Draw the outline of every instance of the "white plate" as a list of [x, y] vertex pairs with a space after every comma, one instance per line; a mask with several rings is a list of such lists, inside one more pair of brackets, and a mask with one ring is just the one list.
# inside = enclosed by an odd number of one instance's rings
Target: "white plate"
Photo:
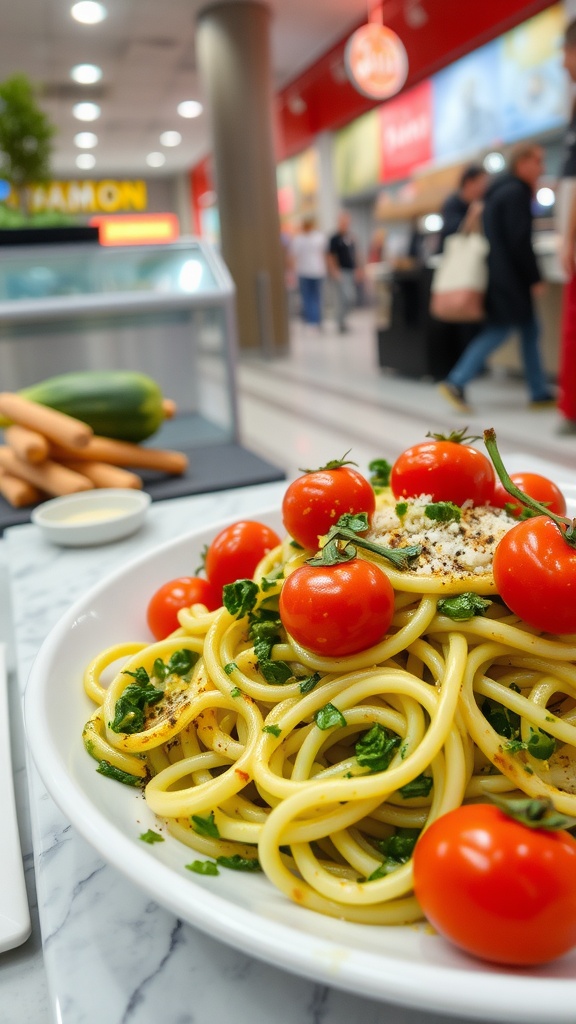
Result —
[[[82, 671], [91, 657], [114, 642], [147, 639], [143, 624], [143, 595], [150, 594], [166, 580], [181, 575], [186, 566], [197, 565], [200, 552], [224, 524], [174, 540], [116, 573], [77, 602], [56, 626], [39, 650], [27, 687], [25, 712], [29, 744], [44, 784], [65, 815], [106, 860], [183, 919], [238, 949], [301, 975], [369, 997], [461, 1016], [539, 1024], [573, 1024], [576, 1001], [576, 951], [551, 965], [531, 971], [491, 967], [459, 953], [424, 925], [392, 928], [363, 926], [326, 918], [288, 902], [263, 876], [247, 876], [225, 871], [214, 879], [193, 875], [183, 866], [191, 860], [191, 852], [172, 838], [150, 847], [139, 840], [139, 834], [155, 824], [141, 794], [102, 778], [83, 748], [80, 732], [93, 707], [82, 690]], [[279, 515], [268, 509], [255, 517], [279, 530]]]
[[13, 772], [10, 753], [9, 713], [8, 709], [7, 680], [4, 645], [0, 643], [0, 811], [1, 831], [0, 856], [0, 952], [11, 949], [21, 944], [28, 938], [31, 928], [16, 813], [13, 783]]

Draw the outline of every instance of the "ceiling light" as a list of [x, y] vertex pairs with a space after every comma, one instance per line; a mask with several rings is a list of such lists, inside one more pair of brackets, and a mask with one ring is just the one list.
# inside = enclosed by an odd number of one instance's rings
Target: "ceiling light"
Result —
[[161, 144], [167, 147], [171, 147], [178, 146], [182, 141], [182, 135], [177, 131], [165, 131], [160, 135], [159, 140]]
[[96, 24], [107, 18], [107, 9], [100, 3], [94, 1], [96, 0], [82, 0], [71, 7], [71, 14], [74, 19], [84, 24]]
[[146, 157], [146, 162], [149, 166], [154, 167], [158, 167], [162, 166], [166, 162], [166, 158], [164, 154], [160, 152], [150, 152]]
[[544, 186], [539, 189], [536, 194], [536, 199], [540, 206], [545, 207], [550, 207], [554, 205], [555, 201], [555, 192], [549, 187]]
[[91, 102], [81, 102], [74, 105], [72, 111], [75, 118], [84, 121], [93, 121], [99, 118], [102, 110], [98, 104]]
[[488, 173], [498, 173], [504, 169], [506, 161], [502, 153], [498, 151], [488, 152], [483, 161], [483, 166]]
[[96, 65], [90, 64], [79, 64], [71, 68], [70, 75], [73, 80], [81, 84], [93, 84], [99, 81], [102, 77], [102, 69]]
[[88, 153], [82, 153], [77, 156], [75, 160], [76, 166], [81, 169], [86, 170], [91, 169], [95, 166], [96, 160], [95, 155]]
[[97, 135], [91, 132], [79, 132], [74, 137], [74, 143], [78, 148], [87, 149], [94, 148], [98, 143], [98, 139]]
[[178, 114], [184, 118], [197, 118], [203, 111], [203, 106], [198, 100], [186, 100], [178, 104], [177, 109]]

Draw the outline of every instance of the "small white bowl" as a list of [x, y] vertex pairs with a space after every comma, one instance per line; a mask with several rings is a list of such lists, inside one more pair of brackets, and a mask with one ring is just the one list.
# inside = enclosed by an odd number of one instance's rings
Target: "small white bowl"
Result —
[[51, 499], [36, 507], [31, 514], [32, 521], [52, 543], [62, 546], [78, 547], [103, 544], [129, 536], [142, 526], [151, 499], [149, 494], [143, 491], [117, 488], [101, 488]]

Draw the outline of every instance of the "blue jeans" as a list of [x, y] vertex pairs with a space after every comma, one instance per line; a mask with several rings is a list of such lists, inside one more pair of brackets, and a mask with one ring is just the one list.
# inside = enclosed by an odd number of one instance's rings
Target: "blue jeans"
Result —
[[532, 401], [536, 401], [549, 397], [550, 393], [541, 362], [538, 344], [540, 330], [538, 320], [534, 317], [527, 322], [513, 326], [488, 323], [485, 327], [469, 344], [446, 378], [448, 382], [462, 388], [482, 371], [489, 355], [503, 344], [514, 329], [520, 332], [522, 356], [526, 378]]
[[322, 320], [321, 298], [322, 284], [322, 278], [298, 277], [302, 306], [302, 315], [305, 322], [311, 324], [320, 325]]

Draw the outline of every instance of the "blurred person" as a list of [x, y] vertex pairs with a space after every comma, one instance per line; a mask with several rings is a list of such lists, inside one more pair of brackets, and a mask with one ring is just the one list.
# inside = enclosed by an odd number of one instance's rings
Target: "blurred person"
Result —
[[[459, 232], [482, 232], [483, 199], [489, 182], [489, 175], [481, 165], [471, 164], [464, 168], [460, 176], [457, 189], [446, 197], [440, 211], [443, 223], [440, 233], [439, 252], [443, 251], [446, 238]], [[432, 319], [431, 330], [435, 351], [438, 351], [440, 375], [449, 372], [471, 341], [482, 329], [482, 324], [469, 322], [456, 323]]]
[[304, 216], [301, 223], [301, 229], [293, 238], [290, 245], [290, 263], [297, 278], [301, 301], [302, 317], [305, 323], [321, 328], [322, 324], [322, 287], [327, 273], [326, 246], [326, 237], [316, 226], [316, 220], [311, 216]]
[[443, 221], [443, 226], [440, 232], [440, 251], [442, 251], [445, 239], [460, 230], [469, 231], [477, 231], [481, 229], [482, 200], [485, 194], [490, 177], [481, 165], [469, 165], [463, 171], [459, 179], [458, 188], [445, 199], [440, 211]]
[[351, 220], [350, 214], [346, 211], [341, 211], [338, 217], [336, 233], [331, 236], [327, 252], [328, 270], [334, 288], [337, 326], [340, 333], [345, 333], [347, 329], [347, 316], [351, 308], [355, 305], [357, 293], [356, 286], [361, 274], [359, 266], [355, 239], [350, 230]]
[[[561, 417], [558, 434], [576, 434], [576, 100], [572, 106], [571, 119], [564, 138], [564, 158], [557, 193], [558, 225], [561, 236], [560, 249], [560, 262], [567, 278], [563, 288], [560, 345], [559, 386], [558, 407]], [[564, 66], [572, 83], [576, 82], [576, 18], [566, 28], [564, 39]]]
[[544, 165], [543, 148], [535, 143], [520, 143], [511, 151], [507, 172], [497, 177], [486, 192], [483, 220], [484, 230], [490, 245], [488, 260], [489, 277], [486, 304], [487, 318], [482, 330], [470, 344], [439, 387], [443, 396], [462, 412], [469, 412], [464, 387], [480, 373], [488, 356], [503, 345], [513, 330], [519, 331], [525, 375], [530, 394], [532, 409], [556, 404], [542, 368], [538, 342], [540, 330], [532, 301], [544, 288], [532, 244], [532, 199]]

